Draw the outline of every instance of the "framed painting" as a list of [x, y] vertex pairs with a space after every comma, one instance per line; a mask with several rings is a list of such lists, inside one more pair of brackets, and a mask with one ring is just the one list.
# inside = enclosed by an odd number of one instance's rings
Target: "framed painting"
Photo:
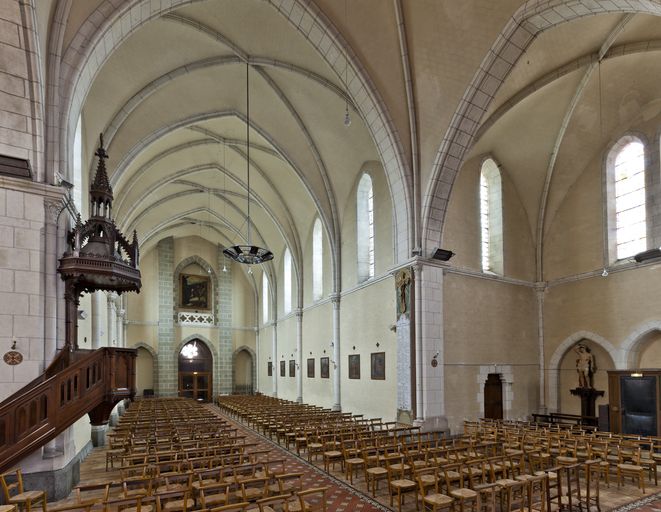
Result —
[[185, 274], [180, 274], [180, 298], [179, 307], [184, 308], [198, 310], [210, 310], [210, 305], [209, 295], [210, 287], [210, 280], [209, 276]]
[[329, 378], [329, 357], [321, 357], [320, 360], [320, 377], [323, 378]]
[[360, 355], [355, 354], [348, 356], [349, 366], [348, 379], [360, 379]]
[[289, 377], [295, 377], [296, 369], [295, 360], [289, 360]]
[[280, 375], [281, 377], [285, 377], [286, 375], [285, 371], [286, 367], [286, 364], [284, 360], [280, 361]]
[[273, 372], [273, 364], [272, 362], [268, 362], [267, 367], [267, 374], [268, 376], [272, 376]]
[[307, 377], [310, 378], [314, 378], [315, 376], [315, 359], [313, 358], [308, 358], [307, 361]]
[[380, 352], [376, 353], [371, 353], [371, 380], [385, 380], [385, 352]]

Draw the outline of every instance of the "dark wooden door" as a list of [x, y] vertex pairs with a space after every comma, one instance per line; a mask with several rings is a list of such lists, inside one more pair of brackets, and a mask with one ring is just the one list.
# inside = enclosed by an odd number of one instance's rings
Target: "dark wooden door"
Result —
[[179, 396], [205, 402], [209, 402], [212, 397], [211, 374], [208, 372], [179, 372]]
[[489, 374], [484, 387], [484, 417], [492, 419], [503, 419], [503, 407], [502, 386], [502, 382], [499, 374]]

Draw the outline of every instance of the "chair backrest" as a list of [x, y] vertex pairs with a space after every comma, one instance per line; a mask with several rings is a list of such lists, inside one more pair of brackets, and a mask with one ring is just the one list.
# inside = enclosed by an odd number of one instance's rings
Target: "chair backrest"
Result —
[[304, 510], [307, 512], [327, 512], [327, 499], [326, 495], [330, 487], [320, 487], [318, 488], [312, 488], [301, 491], [296, 494], [299, 500], [300, 510]]
[[7, 473], [0, 475], [0, 481], [2, 485], [5, 502], [8, 502], [10, 497], [23, 492], [23, 487], [22, 474], [20, 469], [17, 469], [15, 472]]

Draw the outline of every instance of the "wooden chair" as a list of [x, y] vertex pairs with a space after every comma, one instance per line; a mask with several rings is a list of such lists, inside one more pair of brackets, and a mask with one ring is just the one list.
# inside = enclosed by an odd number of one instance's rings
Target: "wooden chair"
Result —
[[156, 495], [157, 512], [186, 512], [194, 507], [194, 502], [191, 496], [191, 491], [187, 490], [181, 491], [171, 491], [159, 494]]
[[380, 460], [378, 454], [378, 450], [375, 448], [370, 449], [364, 448], [361, 453], [364, 463], [363, 467], [365, 480], [368, 492], [371, 488], [372, 494], [375, 498], [378, 485], [378, 481], [387, 478], [387, 470], [384, 466], [380, 466]]
[[291, 512], [289, 506], [291, 496], [289, 493], [284, 495], [280, 495], [264, 498], [259, 500], [258, 499], [256, 503], [260, 512]]
[[246, 512], [251, 504], [248, 502], [242, 502], [238, 503], [235, 503], [213, 508], [208, 510], [207, 512]]
[[622, 478], [628, 476], [638, 480], [638, 487], [645, 495], [645, 468], [640, 463], [640, 447], [627, 449], [623, 446], [618, 451], [617, 475], [618, 487], [622, 486]]
[[310, 488], [299, 492], [295, 495], [298, 499], [298, 507], [294, 507], [290, 501], [289, 506], [289, 512], [327, 512], [327, 493], [331, 487], [318, 487], [316, 488]]
[[[416, 471], [416, 481], [418, 485], [418, 498], [422, 505], [423, 512], [429, 510], [436, 512], [440, 510], [450, 509], [454, 510], [454, 500], [452, 497], [442, 494], [439, 489], [439, 472], [438, 468], [424, 468]], [[429, 475], [432, 478], [424, 478]]]
[[303, 483], [302, 481], [303, 473], [288, 473], [275, 476], [276, 483], [269, 485], [269, 493], [276, 495], [292, 494], [299, 491], [303, 490]]
[[238, 498], [242, 501], [252, 502], [267, 497], [268, 493], [268, 478], [252, 478], [254, 479], [242, 480], [239, 484], [239, 489], [236, 493], [237, 498]]
[[359, 470], [365, 463], [363, 459], [360, 455], [360, 449], [357, 448], [357, 442], [354, 440], [347, 440], [342, 443], [342, 449], [344, 461], [345, 473], [345, 478], [349, 480], [352, 486], [353, 484], [353, 479], [355, 471]]
[[230, 483], [217, 483], [205, 486], [199, 489], [199, 497], [202, 508], [208, 509], [227, 504], [229, 500], [230, 490]]
[[475, 490], [469, 489], [464, 487], [464, 478], [460, 463], [448, 464], [442, 467], [448, 495], [455, 499], [459, 506], [459, 511], [464, 512], [467, 505], [470, 505], [473, 512], [479, 510], [479, 495]]
[[[405, 473], [408, 469], [408, 466], [402, 463], [401, 459], [386, 459], [386, 465], [390, 502], [390, 506], [393, 506], [394, 497], [397, 496], [398, 512], [401, 512], [402, 505], [404, 501], [405, 494], [411, 492], [416, 492], [417, 486], [415, 481], [405, 478]], [[416, 500], [416, 510], [419, 509], [417, 498]], [[397, 460], [401, 461], [396, 463]]]
[[344, 465], [344, 460], [342, 451], [338, 449], [337, 443], [334, 437], [332, 438], [326, 441], [323, 446], [323, 450], [324, 470], [330, 473], [331, 465], [334, 471], [335, 469], [335, 464], [339, 462], [342, 470]]
[[28, 491], [24, 489], [21, 470], [19, 468], [14, 472], [0, 475], [0, 482], [2, 485], [5, 503], [9, 505], [15, 505], [20, 510], [24, 508], [27, 512], [31, 511], [33, 504], [40, 502], [43, 512], [47, 512], [47, 499], [45, 491]]

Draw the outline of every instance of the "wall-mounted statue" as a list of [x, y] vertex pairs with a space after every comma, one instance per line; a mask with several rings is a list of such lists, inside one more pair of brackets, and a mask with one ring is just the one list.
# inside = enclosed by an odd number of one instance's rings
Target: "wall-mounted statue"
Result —
[[594, 374], [597, 370], [595, 358], [589, 347], [579, 343], [573, 350], [577, 353], [576, 366], [579, 378], [579, 388], [594, 388], [593, 384]]
[[395, 283], [397, 291], [397, 318], [399, 319], [401, 315], [405, 315], [408, 317], [410, 314], [410, 305], [411, 271], [410, 269], [402, 269], [395, 275]]

